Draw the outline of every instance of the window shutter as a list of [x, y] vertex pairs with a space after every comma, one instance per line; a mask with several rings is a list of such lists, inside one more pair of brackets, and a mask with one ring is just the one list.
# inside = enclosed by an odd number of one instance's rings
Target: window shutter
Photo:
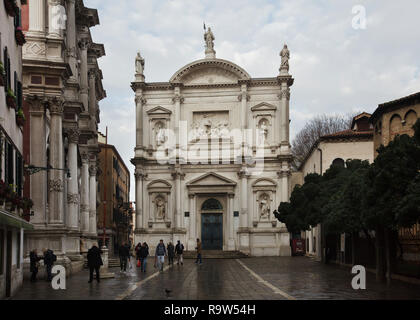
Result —
[[3, 64], [5, 75], [5, 83], [4, 89], [7, 94], [8, 86], [8, 81], [7, 83], [8, 75], [8, 71], [7, 62], [8, 64], [7, 55], [8, 57], [7, 51], [7, 47], [5, 47], [3, 53]]
[[8, 161], [9, 157], [8, 155], [9, 149], [7, 140], [6, 139], [4, 144], [5, 154], [5, 163], [4, 161], [5, 167], [5, 177], [4, 181], [7, 185], [9, 180], [8, 173], [9, 173], [8, 166]]
[[14, 75], [14, 93], [16, 97], [17, 95], [17, 73], [15, 70]]
[[11, 88], [11, 78], [10, 63], [10, 59], [7, 55], [7, 89]]
[[22, 101], [23, 103], [22, 94], [22, 84], [19, 80], [17, 83], [17, 95], [16, 93], [17, 98], [18, 110], [22, 108], [23, 108]]

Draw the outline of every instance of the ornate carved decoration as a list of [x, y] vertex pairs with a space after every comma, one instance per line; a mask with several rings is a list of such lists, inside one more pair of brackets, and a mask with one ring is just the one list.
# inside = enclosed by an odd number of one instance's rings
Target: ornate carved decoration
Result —
[[73, 143], [78, 144], [79, 140], [80, 132], [77, 128], [71, 128], [67, 130], [67, 135], [69, 142], [69, 143]]
[[67, 193], [67, 203], [69, 204], [73, 204], [78, 205], [79, 203], [79, 194], [73, 194], [69, 193], [68, 195]]
[[135, 97], [135, 103], [137, 104], [141, 103], [143, 105], [147, 103], [147, 102], [146, 98], [142, 95], [139, 95]]
[[242, 101], [242, 100], [245, 96], [246, 100], [246, 101], [250, 101], [251, 96], [247, 93], [245, 92], [242, 93], [238, 95], [238, 100], [241, 101]]
[[64, 111], [64, 104], [65, 100], [61, 97], [57, 97], [53, 96], [54, 97], [46, 97], [44, 98], [44, 102], [45, 106], [49, 108], [51, 114], [62, 115]]
[[182, 103], [184, 102], [184, 98], [183, 96], [179, 94], [175, 94], [173, 98], [172, 99], [173, 103], [179, 102]]
[[290, 88], [288, 88], [286, 89], [281, 90], [280, 94], [278, 96], [279, 99], [287, 98], [285, 99], [290, 100]]
[[62, 180], [60, 179], [55, 179], [57, 180], [51, 179], [48, 182], [48, 190], [51, 192], [62, 192], [64, 188], [64, 185]]
[[97, 167], [94, 165], [90, 165], [89, 168], [89, 172], [90, 176], [96, 176], [97, 171]]
[[92, 42], [87, 38], [84, 38], [80, 40], [79, 43], [78, 43], [81, 50], [87, 50], [90, 46]]
[[89, 211], [89, 205], [85, 204], [81, 204], [80, 207], [81, 212], [85, 212]]

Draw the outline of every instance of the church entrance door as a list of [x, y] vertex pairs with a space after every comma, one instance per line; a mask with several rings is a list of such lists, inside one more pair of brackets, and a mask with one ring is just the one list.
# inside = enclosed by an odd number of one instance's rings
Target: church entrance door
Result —
[[201, 226], [202, 248], [204, 250], [223, 250], [223, 208], [221, 204], [218, 200], [212, 198], [205, 201], [202, 206], [201, 211]]

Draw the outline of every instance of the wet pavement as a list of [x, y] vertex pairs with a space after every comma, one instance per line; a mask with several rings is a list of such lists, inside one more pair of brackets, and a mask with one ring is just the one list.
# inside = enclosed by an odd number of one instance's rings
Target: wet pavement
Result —
[[22, 289], [15, 295], [14, 299], [48, 300], [67, 299], [75, 300], [104, 299], [147, 300], [151, 299], [164, 300], [180, 299], [207, 300], [228, 300], [232, 299], [247, 300], [300, 299], [420, 299], [420, 286], [395, 280], [389, 285], [375, 282], [375, 275], [367, 272], [367, 290], [353, 290], [351, 286], [352, 275], [349, 269], [333, 265], [325, 265], [305, 257], [265, 257], [263, 258], [229, 259], [215, 259], [203, 260], [203, 265], [196, 265], [192, 259], [185, 260], [184, 265], [167, 267], [163, 273], [158, 273], [151, 262], [146, 273], [141, 273], [135, 265], [125, 273], [120, 273], [118, 268], [109, 269], [115, 273], [115, 278], [109, 279], [104, 279], [99, 283], [88, 283], [88, 271], [84, 270], [68, 278], [66, 282], [66, 290], [54, 290], [49, 283], [39, 280], [36, 284], [25, 281]]

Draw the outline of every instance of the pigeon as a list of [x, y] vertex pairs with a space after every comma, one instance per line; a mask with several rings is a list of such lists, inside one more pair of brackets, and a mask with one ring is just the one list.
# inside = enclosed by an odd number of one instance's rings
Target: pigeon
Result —
[[166, 289], [165, 287], [165, 292], [167, 297], [169, 297], [171, 292], [173, 291], [169, 289]]

